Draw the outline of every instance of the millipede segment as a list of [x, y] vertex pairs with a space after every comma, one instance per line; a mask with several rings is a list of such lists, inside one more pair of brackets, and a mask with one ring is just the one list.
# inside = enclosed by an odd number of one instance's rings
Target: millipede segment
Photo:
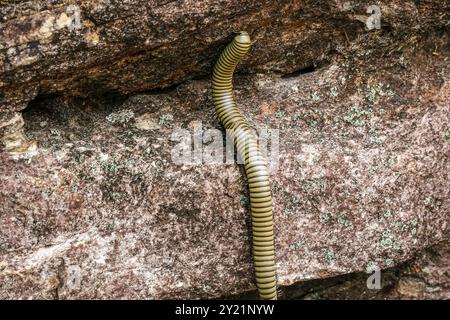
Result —
[[240, 32], [226, 48], [221, 55], [214, 68], [213, 75], [213, 97], [215, 108], [221, 122], [230, 135], [244, 163], [246, 174], [248, 179], [252, 220], [253, 254], [257, 288], [262, 299], [277, 299], [277, 281], [275, 263], [275, 255], [271, 188], [267, 163], [260, 150], [257, 138], [250, 126], [237, 108], [233, 93], [233, 74], [237, 65], [249, 50], [252, 44], [248, 32]]

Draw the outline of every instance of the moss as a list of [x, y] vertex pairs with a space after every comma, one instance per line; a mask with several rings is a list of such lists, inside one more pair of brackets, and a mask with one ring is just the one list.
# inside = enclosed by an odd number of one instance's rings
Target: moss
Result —
[[61, 150], [62, 146], [60, 143], [56, 142], [52, 142], [51, 145], [51, 150], [53, 151], [57, 151]]
[[404, 222], [397, 220], [393, 221], [391, 224], [391, 228], [397, 231], [402, 232], [407, 232], [416, 227], [417, 225], [417, 221], [416, 219], [412, 219], [414, 220]]
[[379, 95], [381, 96], [385, 96], [387, 94], [384, 90], [383, 85], [382, 83], [378, 83], [376, 86], [376, 89]]
[[369, 140], [371, 144], [376, 145], [378, 146], [383, 144], [383, 140], [380, 136], [380, 132], [375, 129], [371, 127], [368, 132], [369, 136]]
[[315, 127], [317, 127], [315, 126], [319, 125], [319, 122], [317, 120], [313, 120], [308, 123], [312, 126]]
[[211, 290], [211, 286], [207, 284], [204, 284], [202, 287], [203, 291], [206, 292], [210, 292]]
[[322, 298], [319, 292], [314, 292], [309, 294], [308, 294], [302, 299], [307, 300], [321, 300]]
[[398, 160], [397, 161], [397, 157], [396, 155], [392, 155], [387, 159], [387, 163], [389, 167], [391, 167], [396, 164], [397, 164]]
[[344, 226], [345, 227], [350, 227], [352, 226], [352, 222], [344, 218], [338, 218], [338, 223]]
[[50, 128], [50, 133], [53, 137], [58, 139], [61, 138], [61, 133], [58, 129], [52, 128], [51, 130]]
[[291, 118], [291, 120], [295, 121], [299, 119], [300, 117], [301, 119], [301, 115], [299, 113], [295, 113]]
[[387, 84], [386, 86], [387, 92], [386, 90], [387, 95], [391, 97], [395, 95], [394, 91], [390, 88], [390, 84]]

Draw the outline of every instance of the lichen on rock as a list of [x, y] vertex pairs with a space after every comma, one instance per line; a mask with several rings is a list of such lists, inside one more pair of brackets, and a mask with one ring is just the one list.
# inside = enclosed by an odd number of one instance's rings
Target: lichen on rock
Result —
[[[366, 26], [368, 1], [335, 1], [324, 3], [305, 1], [129, 1], [113, 2], [82, 0], [69, 7], [65, 1], [52, 1], [36, 7], [37, 1], [3, 1], [0, 5], [0, 138], [3, 145], [0, 162], [0, 299], [151, 298], [201, 298], [230, 297], [254, 290], [250, 243], [250, 226], [247, 182], [238, 164], [202, 164], [202, 149], [187, 143], [200, 162], [174, 164], [171, 152], [178, 142], [171, 137], [178, 128], [200, 137], [209, 129], [222, 130], [214, 111], [209, 77], [213, 63], [234, 32], [246, 29], [256, 41], [251, 52], [236, 72], [235, 91], [239, 107], [254, 128], [265, 129], [269, 135], [279, 132], [279, 156], [272, 172], [278, 277], [286, 298], [448, 298], [448, 280], [445, 273], [450, 220], [450, 112], [448, 104], [450, 93], [447, 5], [437, 1], [379, 1], [382, 17], [380, 29], [371, 29]], [[390, 290], [364, 291], [366, 272], [379, 269], [386, 273]], [[334, 277], [349, 277], [335, 286]]]

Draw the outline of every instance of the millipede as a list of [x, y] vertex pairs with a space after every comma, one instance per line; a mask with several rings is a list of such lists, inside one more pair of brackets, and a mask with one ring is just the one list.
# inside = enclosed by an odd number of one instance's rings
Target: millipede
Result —
[[256, 282], [260, 298], [273, 300], [277, 299], [277, 281], [275, 261], [274, 233], [273, 229], [272, 194], [267, 163], [259, 147], [258, 138], [237, 107], [233, 92], [233, 75], [236, 67], [249, 50], [252, 44], [249, 34], [242, 30], [223, 51], [214, 67], [212, 80], [213, 84], [213, 98], [215, 109], [223, 126], [227, 131], [244, 163], [249, 189], [252, 226], [252, 248]]

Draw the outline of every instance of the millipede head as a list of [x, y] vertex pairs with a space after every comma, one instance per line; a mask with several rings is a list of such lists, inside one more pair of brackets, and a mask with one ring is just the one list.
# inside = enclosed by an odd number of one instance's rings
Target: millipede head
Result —
[[251, 40], [249, 34], [245, 31], [240, 31], [236, 37], [235, 38], [236, 41], [240, 43], [247, 44], [251, 44]]

